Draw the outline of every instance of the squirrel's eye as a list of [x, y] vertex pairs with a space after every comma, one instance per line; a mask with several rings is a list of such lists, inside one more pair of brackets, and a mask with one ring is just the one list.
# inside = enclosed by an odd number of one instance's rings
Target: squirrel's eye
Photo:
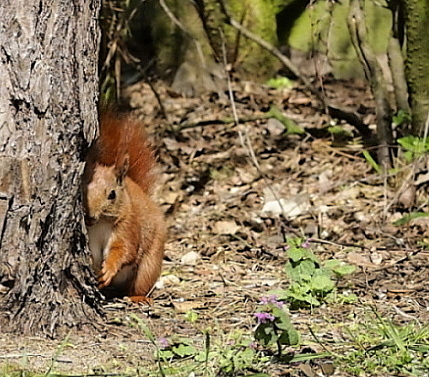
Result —
[[116, 198], [116, 194], [115, 190], [113, 190], [109, 193], [108, 198], [108, 200], [114, 200]]

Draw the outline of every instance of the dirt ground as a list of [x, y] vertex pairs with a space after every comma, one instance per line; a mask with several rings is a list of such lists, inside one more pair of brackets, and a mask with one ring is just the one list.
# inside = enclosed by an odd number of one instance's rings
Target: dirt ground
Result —
[[[261, 297], [269, 290], [288, 287], [284, 271], [286, 238], [299, 236], [309, 240], [313, 250], [321, 260], [335, 258], [357, 266], [356, 273], [339, 283], [340, 292], [353, 292], [359, 296], [359, 305], [335, 304], [314, 309], [291, 311], [292, 320], [302, 334], [304, 347], [311, 343], [313, 352], [324, 351], [314, 340], [309, 327], [318, 335], [319, 341], [340, 344], [345, 340], [339, 326], [363, 315], [370, 307], [399, 324], [411, 320], [428, 321], [428, 253], [424, 246], [428, 241], [428, 218], [419, 218], [404, 226], [394, 226], [393, 222], [412, 210], [424, 210], [427, 194], [423, 187], [417, 187], [415, 202], [411, 207], [403, 197], [405, 179], [384, 179], [374, 172], [362, 154], [362, 143], [356, 131], [349, 125], [337, 122], [348, 134], [329, 133], [328, 126], [335, 126], [316, 100], [299, 86], [291, 89], [274, 89], [248, 82], [233, 82], [234, 102], [225, 95], [213, 94], [198, 98], [183, 98], [161, 83], [153, 83], [162, 106], [148, 84], [138, 83], [127, 89], [125, 95], [136, 115], [144, 119], [158, 151], [161, 170], [158, 198], [167, 216], [169, 232], [163, 275], [152, 295], [155, 304], [151, 307], [139, 307], [120, 300], [107, 303], [108, 325], [96, 338], [72, 332], [69, 338], [54, 341], [35, 338], [0, 338], [0, 366], [16, 366], [46, 372], [53, 363], [54, 372], [70, 374], [128, 373], [132, 375], [154, 365], [154, 347], [133, 319], [135, 315], [143, 319], [157, 339], [176, 334], [203, 342], [202, 330], [210, 326], [214, 331], [226, 333], [238, 329], [251, 332], [255, 325], [253, 314]], [[336, 103], [353, 111], [359, 110], [367, 124], [375, 124], [374, 108], [368, 88], [363, 82], [329, 82], [324, 83], [325, 93]], [[282, 123], [265, 115], [273, 105], [307, 132], [300, 135], [286, 133]], [[305, 375], [297, 366], [272, 366], [272, 376]], [[197, 325], [185, 320], [185, 314], [192, 311], [199, 315]], [[240, 124], [233, 124], [234, 108]], [[406, 177], [410, 167], [403, 167], [402, 177]], [[334, 375], [347, 375], [338, 369]]]

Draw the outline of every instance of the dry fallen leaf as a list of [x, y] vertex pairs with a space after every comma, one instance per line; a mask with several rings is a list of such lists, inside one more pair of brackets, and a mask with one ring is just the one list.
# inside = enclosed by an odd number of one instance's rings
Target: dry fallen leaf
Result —
[[238, 231], [240, 227], [235, 223], [236, 222], [231, 220], [229, 221], [220, 221], [216, 222], [213, 229], [215, 233], [222, 234], [229, 234], [233, 235], [234, 234]]
[[173, 302], [173, 305], [176, 311], [180, 313], [186, 313], [190, 311], [191, 310], [204, 307], [205, 304], [203, 302], [199, 301], [185, 301], [181, 302]]
[[371, 262], [375, 264], [376, 265], [380, 265], [382, 263], [383, 259], [383, 258], [382, 254], [376, 252], [372, 252], [374, 253], [371, 253], [370, 258]]
[[308, 212], [311, 207], [311, 205], [307, 194], [301, 194], [293, 196], [287, 199], [283, 198], [279, 198], [278, 200], [273, 200], [265, 202], [260, 215], [278, 215], [283, 214], [290, 218], [294, 218], [307, 212]]
[[352, 252], [347, 255], [347, 262], [354, 265], [362, 267], [370, 268], [374, 268], [374, 264], [365, 256], [358, 253]]
[[164, 276], [161, 276], [155, 286], [159, 289], [167, 287], [176, 286], [180, 284], [180, 279], [176, 276], [172, 274]]

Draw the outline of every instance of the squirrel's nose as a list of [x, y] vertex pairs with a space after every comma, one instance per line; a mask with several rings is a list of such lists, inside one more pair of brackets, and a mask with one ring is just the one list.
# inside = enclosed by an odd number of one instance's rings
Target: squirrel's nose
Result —
[[85, 216], [85, 222], [86, 226], [90, 226], [94, 225], [97, 221], [97, 219], [95, 217]]

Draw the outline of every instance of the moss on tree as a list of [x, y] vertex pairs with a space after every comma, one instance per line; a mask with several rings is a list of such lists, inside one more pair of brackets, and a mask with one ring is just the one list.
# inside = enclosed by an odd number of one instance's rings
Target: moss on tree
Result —
[[407, 50], [406, 69], [409, 97], [412, 115], [412, 134], [422, 136], [424, 133], [426, 120], [429, 113], [429, 46], [427, 34], [429, 29], [429, 2], [420, 0], [402, 0], [406, 11]]

